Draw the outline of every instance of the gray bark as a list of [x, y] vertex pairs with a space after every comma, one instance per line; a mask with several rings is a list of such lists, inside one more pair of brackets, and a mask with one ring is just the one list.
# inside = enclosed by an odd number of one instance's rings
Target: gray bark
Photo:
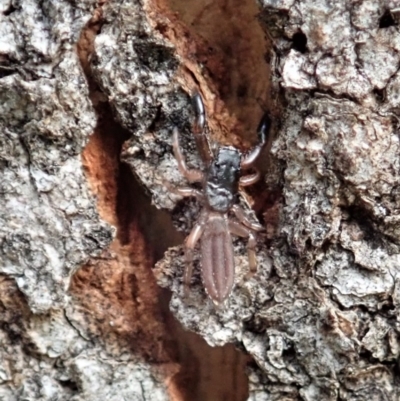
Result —
[[[5, 401], [30, 400], [169, 400], [166, 378], [152, 368], [151, 364], [132, 351], [131, 341], [123, 339], [121, 333], [128, 302], [116, 312], [115, 287], [123, 291], [124, 283], [114, 277], [114, 291], [107, 297], [95, 294], [88, 283], [70, 287], [72, 275], [90, 259], [95, 265], [97, 258], [111, 243], [115, 230], [99, 218], [94, 197], [90, 190], [82, 166], [82, 151], [95, 127], [97, 117], [89, 96], [88, 84], [79, 61], [76, 46], [82, 30], [95, 11], [93, 1], [79, 2], [59, 1], [55, 2], [25, 1], [17, 2], [4, 0], [0, 2], [0, 167], [1, 173], [0, 194], [0, 298], [0, 399]], [[112, 281], [117, 262], [107, 270], [104, 261], [116, 259], [103, 253], [97, 263], [103, 262], [103, 281]], [[119, 261], [120, 265], [129, 267], [129, 262]], [[136, 329], [132, 325], [124, 331], [132, 332]], [[103, 283], [98, 292], [105, 292]]]
[[[4, 0], [0, 4], [0, 165], [1, 171], [0, 290], [0, 399], [71, 400], [146, 400], [189, 399], [183, 384], [177, 380], [178, 363], [165, 344], [172, 339], [162, 321], [162, 309], [157, 303], [159, 292], [149, 271], [152, 261], [137, 215], [149, 211], [139, 202], [132, 218], [129, 203], [140, 190], [122, 187], [119, 156], [149, 193], [156, 208], [168, 210], [177, 229], [187, 234], [198, 216], [200, 206], [195, 202], [181, 199], [167, 190], [165, 181], [177, 186], [184, 185], [171, 151], [172, 127], [179, 127], [188, 163], [196, 168], [200, 163], [190, 132], [193, 115], [189, 93], [198, 88], [202, 92], [207, 109], [209, 133], [213, 141], [248, 148], [252, 138], [243, 132], [254, 128], [263, 111], [256, 107], [258, 97], [265, 100], [268, 83], [259, 77], [267, 62], [260, 56], [253, 71], [249, 61], [241, 78], [263, 81], [252, 87], [257, 94], [240, 109], [241, 102], [229, 97], [229, 88], [238, 90], [239, 78], [225, 85], [226, 76], [236, 71], [234, 61], [250, 54], [232, 44], [231, 60], [217, 52], [206, 53], [212, 38], [189, 30], [160, 2], [110, 1], [95, 10], [95, 2], [43, 2], [28, 0], [20, 3]], [[264, 0], [260, 2], [260, 21], [270, 39], [274, 127], [275, 138], [260, 165], [268, 168], [264, 183], [273, 200], [261, 208], [268, 231], [260, 237], [257, 251], [259, 271], [251, 280], [243, 281], [248, 265], [245, 241], [234, 239], [237, 284], [225, 307], [217, 309], [210, 303], [200, 280], [198, 257], [189, 300], [182, 298], [183, 245], [170, 248], [154, 270], [157, 283], [173, 292], [169, 307], [182, 326], [202, 336], [212, 347], [234, 342], [255, 361], [248, 368], [250, 400], [397, 400], [400, 392], [398, 379], [399, 335], [399, 161], [398, 112], [400, 104], [400, 55], [399, 6], [396, 1], [360, 1]], [[262, 200], [263, 192], [240, 195], [251, 217], [248, 205]], [[79, 60], [75, 44], [87, 41], [90, 59]], [[119, 126], [102, 127], [108, 104]], [[167, 238], [159, 248], [177, 241]], [[98, 24], [101, 13], [101, 30], [89, 26]], [[245, 18], [237, 26], [247, 29]]]

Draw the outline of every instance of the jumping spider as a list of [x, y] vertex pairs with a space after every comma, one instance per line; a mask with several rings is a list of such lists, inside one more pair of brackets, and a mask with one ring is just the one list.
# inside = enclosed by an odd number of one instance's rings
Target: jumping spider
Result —
[[[194, 227], [185, 242], [185, 254], [184, 293], [187, 298], [193, 267], [193, 255], [196, 244], [201, 238], [201, 266], [203, 282], [207, 293], [216, 305], [223, 304], [230, 294], [234, 284], [235, 270], [233, 248], [231, 234], [242, 237], [248, 238], [249, 273], [253, 275], [257, 267], [255, 248], [256, 244], [255, 232], [263, 230], [262, 226], [249, 220], [240, 206], [234, 203], [239, 186], [247, 186], [253, 184], [260, 178], [260, 174], [253, 166], [255, 161], [263, 149], [271, 123], [268, 115], [264, 115], [258, 129], [260, 143], [245, 155], [232, 146], [223, 146], [218, 148], [216, 152], [211, 151], [207, 137], [204, 133], [205, 119], [205, 110], [201, 96], [196, 92], [192, 98], [196, 116], [193, 128], [193, 132], [200, 155], [204, 165], [203, 171], [188, 168], [180, 148], [178, 129], [174, 127], [173, 134], [173, 151], [178, 164], [179, 171], [185, 177], [189, 183], [201, 183], [202, 191], [189, 187], [173, 188], [172, 191], [184, 197], [195, 197], [203, 205], [203, 209]], [[241, 170], [253, 169], [253, 174], [240, 177]], [[237, 221], [228, 217], [228, 212], [233, 212], [236, 217]]]

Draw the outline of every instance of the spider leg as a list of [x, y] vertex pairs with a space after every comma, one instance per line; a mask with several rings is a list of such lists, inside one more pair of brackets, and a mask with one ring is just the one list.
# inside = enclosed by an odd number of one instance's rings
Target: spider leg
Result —
[[199, 202], [203, 203], [204, 201], [204, 195], [198, 190], [194, 188], [188, 187], [176, 187], [172, 185], [169, 182], [165, 181], [163, 183], [164, 185], [168, 190], [170, 192], [183, 197], [192, 197], [196, 198]]
[[258, 170], [254, 169], [255, 173], [254, 174], [250, 174], [239, 178], [239, 185], [244, 186], [248, 186], [253, 184], [259, 180], [260, 178], [260, 173]]
[[255, 274], [257, 270], [257, 266], [256, 251], [255, 252], [256, 244], [256, 238], [254, 234], [251, 229], [237, 222], [233, 221], [229, 221], [229, 229], [232, 234], [245, 238], [248, 238], [248, 242], [247, 246], [249, 263], [249, 271], [245, 278], [246, 279], [251, 278]]
[[195, 225], [189, 235], [185, 241], [185, 268], [183, 281], [184, 285], [184, 297], [187, 298], [189, 294], [189, 290], [193, 269], [193, 262], [194, 250], [198, 242], [201, 237], [204, 230], [205, 219], [202, 215], [199, 220]]
[[194, 169], [190, 169], [187, 167], [185, 159], [180, 148], [179, 142], [179, 138], [178, 129], [175, 127], [173, 131], [173, 140], [172, 140], [174, 155], [178, 163], [178, 168], [182, 175], [190, 182], [201, 182], [204, 177], [203, 173], [199, 170]]
[[233, 205], [231, 208], [237, 219], [246, 227], [251, 230], [256, 231], [263, 231], [264, 229], [260, 224], [250, 221], [246, 215], [245, 214], [244, 210], [238, 205]]
[[201, 95], [197, 92], [195, 92], [192, 97], [192, 103], [196, 116], [194, 127], [193, 127], [196, 134], [202, 132], [204, 128], [206, 119], [205, 116], [205, 110]]
[[197, 149], [203, 162], [208, 166], [212, 160], [213, 156], [207, 136], [204, 132], [206, 117], [204, 105], [201, 95], [197, 92], [195, 92], [192, 97], [192, 104], [194, 109], [195, 115], [195, 121], [193, 127], [194, 138], [195, 138]]
[[241, 161], [241, 169], [247, 169], [251, 168], [255, 161], [261, 153], [267, 143], [268, 138], [267, 138], [270, 130], [271, 124], [271, 120], [268, 114], [265, 113], [260, 122], [257, 130], [259, 139], [259, 144], [254, 147]]

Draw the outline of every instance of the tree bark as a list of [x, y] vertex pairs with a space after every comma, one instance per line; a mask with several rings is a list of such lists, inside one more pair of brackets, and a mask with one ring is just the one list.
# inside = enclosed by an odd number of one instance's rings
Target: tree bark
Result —
[[[57, 2], [4, 0], [0, 5], [0, 166], [1, 170], [0, 283], [0, 399], [9, 400], [247, 400], [394, 400], [399, 398], [398, 367], [399, 347], [399, 161], [398, 112], [400, 104], [400, 58], [399, 5], [394, 1], [363, 1], [261, 0], [259, 4], [229, 0], [210, 2], [149, 0]], [[168, 192], [166, 182], [176, 186], [187, 185], [179, 173], [171, 148], [172, 128], [178, 127], [189, 166], [201, 166], [191, 132], [193, 117], [189, 94], [201, 92], [207, 112], [207, 131], [213, 143], [231, 144], [244, 151], [256, 142], [256, 125], [267, 108], [275, 121], [268, 147], [258, 164], [266, 179], [239, 197], [253, 219], [250, 205], [266, 226], [257, 246], [258, 273], [244, 281], [248, 268], [246, 242], [235, 238], [236, 286], [224, 308], [215, 308], [207, 297], [200, 278], [198, 254], [189, 299], [182, 298], [183, 240], [198, 217], [201, 205]], [[241, 372], [247, 363], [248, 380]]]

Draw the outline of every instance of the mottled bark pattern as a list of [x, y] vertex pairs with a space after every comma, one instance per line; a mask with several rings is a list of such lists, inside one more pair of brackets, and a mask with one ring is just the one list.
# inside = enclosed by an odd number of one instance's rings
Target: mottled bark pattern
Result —
[[[280, 235], [269, 249], [273, 275], [268, 279], [269, 266], [243, 287], [240, 281], [226, 311], [214, 313], [202, 305], [195, 314], [176, 298], [171, 302], [174, 312], [184, 324], [200, 333], [212, 344], [221, 344], [227, 341], [240, 341], [258, 364], [250, 373], [250, 400], [325, 400], [396, 399], [399, 389], [396, 377], [396, 361], [399, 356], [398, 293], [400, 249], [399, 232], [399, 135], [398, 131], [400, 36], [394, 2], [364, 2], [262, 1], [262, 22], [271, 34], [275, 48], [273, 63], [276, 84], [281, 86], [284, 111], [280, 130], [270, 152], [284, 163], [282, 181], [284, 202], [281, 210]], [[160, 267], [182, 265], [176, 259], [176, 251], [171, 250]], [[171, 281], [173, 269], [165, 271], [162, 280], [169, 275], [168, 285], [178, 290]]]
[[[281, 391], [256, 373], [251, 400], [275, 399], [336, 400], [370, 400], [397, 399], [399, 387], [396, 377], [396, 361], [399, 356], [398, 291], [400, 247], [399, 232], [399, 199], [396, 193], [400, 184], [398, 112], [399, 100], [400, 33], [396, 20], [396, 2], [385, 1], [339, 2], [311, 1], [267, 1], [261, 1], [264, 23], [271, 30], [276, 48], [276, 72], [283, 90], [286, 110], [281, 131], [272, 148], [272, 153], [285, 162], [283, 194], [285, 201], [281, 217], [281, 229], [289, 248], [280, 247], [272, 251], [274, 265], [278, 260], [280, 282], [274, 289], [274, 303], [256, 313], [259, 320], [264, 322], [265, 334], [251, 335], [246, 348], [255, 355], [259, 366], [269, 379], [286, 385]], [[260, 388], [268, 392], [269, 396], [259, 393]]]
[[[185, 400], [177, 383], [169, 379], [179, 370], [166, 350], [168, 339], [157, 301], [159, 292], [149, 269], [152, 261], [137, 222], [131, 215], [130, 201], [139, 196], [127, 181], [120, 181], [120, 156], [153, 199], [155, 206], [171, 211], [177, 228], [187, 233], [200, 213], [198, 204], [169, 193], [163, 180], [178, 186], [184, 184], [171, 150], [172, 129], [177, 126], [182, 135], [182, 146], [190, 168], [200, 164], [190, 132], [193, 114], [188, 93], [198, 88], [204, 97], [212, 140], [250, 148], [238, 135], [250, 128], [237, 118], [247, 113], [238, 109], [247, 87], [236, 75], [229, 86], [229, 74], [236, 74], [234, 52], [214, 55], [207, 41], [189, 31], [170, 11], [162, 0], [84, 1], [0, 1], [0, 172], [0, 398], [7, 400]], [[400, 389], [398, 376], [400, 285], [400, 183], [399, 154], [400, 60], [399, 3], [394, 0], [327, 1], [303, 0], [260, 0], [260, 20], [274, 48], [268, 61], [262, 55], [255, 71], [267, 71], [267, 63], [271, 63], [273, 91], [280, 106], [274, 106], [276, 135], [270, 152], [266, 184], [282, 195], [265, 213], [268, 241], [261, 235], [257, 251], [259, 272], [248, 281], [243, 280], [249, 268], [245, 241], [234, 239], [235, 287], [225, 307], [216, 309], [207, 298], [201, 280], [198, 252], [189, 300], [182, 299], [183, 247], [170, 248], [154, 271], [159, 285], [172, 290], [170, 309], [183, 326], [201, 335], [213, 347], [235, 342], [255, 361], [249, 369], [250, 401], [397, 400]], [[89, 18], [96, 22], [102, 19], [89, 59], [84, 60], [85, 76], [75, 47]], [[252, 110], [265, 99], [266, 79], [256, 73], [247, 75], [258, 91], [247, 104], [253, 120], [258, 122], [263, 110]], [[120, 126], [104, 134], [97, 115], [110, 107]], [[221, 100], [235, 86], [238, 100]], [[246, 202], [251, 197], [242, 194], [239, 200], [252, 218]], [[240, 35], [235, 34], [223, 43], [238, 42]], [[82, 152], [92, 132], [93, 136], [82, 157]], [[110, 224], [119, 228], [117, 237]], [[83, 174], [82, 159], [88, 175]]]
[[[127, 273], [134, 252], [120, 253], [118, 259], [111, 251], [100, 255], [111, 244], [116, 230], [99, 218], [96, 201], [90, 190], [82, 166], [82, 152], [95, 128], [97, 117], [89, 96], [88, 85], [75, 47], [85, 26], [95, 12], [95, 1], [16, 1], [2, 0], [0, 4], [0, 330], [0, 399], [8, 401], [31, 400], [87, 401], [92, 400], [166, 400], [173, 396], [173, 386], [163, 383], [168, 374], [160, 376], [140, 354], [132, 350], [132, 337], [137, 320], [137, 305], [132, 309], [132, 281], [123, 278], [134, 276], [142, 265], [149, 271], [149, 261], [137, 260], [134, 272]], [[70, 288], [72, 275], [90, 259], [92, 263], [79, 276], [79, 283]], [[158, 317], [152, 319], [152, 336], [157, 337], [159, 332], [153, 321], [162, 320]], [[137, 254], [146, 254], [143, 245], [136, 243]], [[153, 360], [169, 362], [165, 355], [153, 356]], [[106, 289], [111, 282], [113, 286], [108, 296]]]

